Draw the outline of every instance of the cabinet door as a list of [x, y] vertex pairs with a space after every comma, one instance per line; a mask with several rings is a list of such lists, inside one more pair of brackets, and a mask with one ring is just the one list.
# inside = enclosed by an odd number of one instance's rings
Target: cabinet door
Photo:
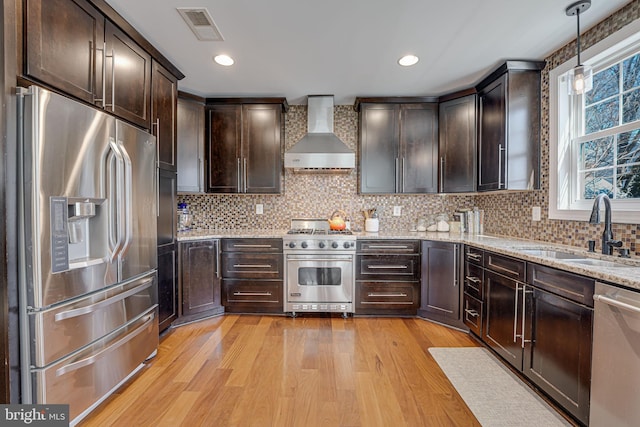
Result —
[[479, 128], [478, 151], [478, 191], [493, 190], [505, 188], [505, 157], [506, 145], [506, 85], [507, 75], [505, 74], [489, 85], [479, 93]]
[[588, 420], [590, 392], [592, 328], [593, 313], [592, 309], [545, 291], [527, 286], [527, 293], [529, 304], [527, 325], [525, 329], [526, 341], [524, 356], [524, 374], [581, 421], [586, 424]]
[[104, 43], [104, 17], [85, 0], [26, 0], [25, 5], [25, 25], [26, 51], [25, 74], [30, 76], [89, 103], [101, 105], [102, 91], [102, 66]]
[[399, 105], [389, 104], [363, 104], [360, 119], [360, 193], [371, 193], [375, 194], [394, 193], [399, 190], [399, 152], [398, 148], [399, 140], [398, 118], [399, 114]]
[[517, 338], [521, 334], [522, 324], [522, 300], [521, 295], [522, 285], [515, 281], [490, 271], [485, 271], [485, 293], [486, 314], [483, 331], [483, 340], [512, 365], [518, 370], [522, 370], [523, 353], [521, 343]]
[[166, 329], [170, 326], [172, 321], [176, 319], [178, 315], [178, 304], [177, 306], [178, 290], [177, 259], [177, 244], [171, 244], [158, 247], [158, 284], [159, 328], [160, 332]]
[[423, 241], [422, 246], [422, 267], [420, 315], [438, 320], [446, 319], [455, 321], [460, 318], [461, 291], [459, 276], [460, 257], [459, 252], [459, 245], [445, 242]]
[[218, 193], [236, 193], [240, 191], [241, 167], [241, 105], [223, 105], [207, 107], [207, 121], [206, 125], [208, 138], [207, 145], [207, 192]]
[[175, 172], [177, 170], [176, 137], [177, 82], [176, 78], [159, 64], [153, 60], [152, 65], [152, 86], [151, 95], [152, 133], [156, 136], [158, 164], [159, 168], [170, 170]]
[[105, 26], [106, 55], [107, 59], [106, 76], [105, 107], [118, 116], [142, 127], [148, 129], [150, 128], [150, 103], [151, 57], [139, 46], [124, 33], [108, 20]]
[[401, 149], [400, 158], [400, 193], [437, 193], [438, 179], [438, 104], [407, 104], [400, 107], [400, 145]]
[[177, 183], [178, 191], [189, 192], [204, 192], [204, 115], [204, 105], [195, 101], [179, 98], [177, 102], [177, 145], [178, 143], [177, 158], [178, 168]]
[[475, 192], [476, 180], [476, 160], [477, 98], [475, 94], [441, 103], [439, 107], [439, 144], [440, 166], [440, 191], [445, 193], [464, 192]]
[[221, 295], [218, 259], [218, 240], [205, 240], [184, 243], [180, 244], [182, 291], [182, 315], [189, 315], [221, 308]]
[[242, 167], [243, 175], [241, 179], [243, 185], [242, 192], [249, 193], [279, 193], [282, 173], [281, 116], [281, 105], [277, 104], [272, 105], [251, 104], [243, 106], [242, 111], [243, 128], [242, 137]]
[[175, 243], [177, 214], [176, 197], [176, 174], [170, 171], [158, 170], [158, 206], [157, 229], [157, 241], [158, 245], [163, 245]]

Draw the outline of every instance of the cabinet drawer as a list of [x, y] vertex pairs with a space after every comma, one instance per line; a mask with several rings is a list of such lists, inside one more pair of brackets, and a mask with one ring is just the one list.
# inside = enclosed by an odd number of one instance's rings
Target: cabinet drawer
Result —
[[595, 283], [594, 279], [557, 269], [532, 263], [528, 263], [528, 268], [527, 283], [550, 292], [564, 297], [571, 300], [590, 307], [594, 306], [593, 298]]
[[483, 264], [484, 251], [481, 250], [473, 247], [467, 246], [466, 247], [465, 256], [465, 260], [468, 262], [476, 264], [482, 266]]
[[419, 303], [419, 286], [418, 282], [411, 283], [405, 282], [376, 282], [358, 281], [356, 284], [356, 305], [355, 309], [357, 314], [416, 314]]
[[357, 266], [356, 279], [379, 280], [412, 281], [420, 279], [420, 257], [417, 255], [357, 255]]
[[395, 254], [399, 253], [406, 254], [420, 254], [420, 242], [416, 240], [357, 240], [357, 253], [384, 253]]
[[465, 325], [469, 327], [472, 332], [478, 336], [481, 336], [482, 330], [483, 307], [483, 303], [479, 300], [465, 293], [464, 296], [464, 300], [463, 321]]
[[223, 280], [224, 298], [223, 302], [227, 305], [227, 303], [255, 303], [259, 304], [268, 303], [276, 303], [282, 305], [283, 297], [283, 282], [278, 280], [274, 281], [229, 280], [228, 280]]
[[466, 262], [465, 267], [464, 291], [470, 295], [480, 300], [483, 300], [484, 293], [483, 278], [483, 270], [480, 266]]
[[282, 239], [264, 239], [249, 238], [245, 239], [222, 239], [222, 248], [223, 252], [249, 252], [253, 253], [258, 252], [262, 253], [269, 252], [282, 252], [283, 245], [282, 244]]
[[229, 278], [252, 279], [282, 279], [283, 263], [282, 254], [273, 254], [253, 253], [249, 254], [237, 253], [222, 253], [222, 278]]
[[525, 267], [526, 263], [525, 261], [489, 252], [485, 252], [484, 257], [484, 267], [504, 276], [512, 278], [521, 281], [525, 281]]

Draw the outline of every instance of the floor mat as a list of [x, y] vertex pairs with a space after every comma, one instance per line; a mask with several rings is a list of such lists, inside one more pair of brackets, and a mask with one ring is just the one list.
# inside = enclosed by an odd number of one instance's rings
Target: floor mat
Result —
[[486, 349], [477, 347], [465, 347], [461, 348], [430, 348], [429, 351], [467, 405], [483, 427], [502, 426], [533, 426], [538, 427], [567, 426], [571, 425], [524, 383], [511, 372]]

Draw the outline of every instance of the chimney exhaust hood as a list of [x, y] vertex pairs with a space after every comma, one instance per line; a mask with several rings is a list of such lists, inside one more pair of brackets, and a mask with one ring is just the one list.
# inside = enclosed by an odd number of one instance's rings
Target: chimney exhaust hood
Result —
[[296, 172], [335, 173], [347, 173], [355, 168], [355, 153], [344, 144], [333, 132], [334, 104], [333, 95], [309, 95], [308, 100], [308, 133], [283, 155], [285, 168], [292, 169]]

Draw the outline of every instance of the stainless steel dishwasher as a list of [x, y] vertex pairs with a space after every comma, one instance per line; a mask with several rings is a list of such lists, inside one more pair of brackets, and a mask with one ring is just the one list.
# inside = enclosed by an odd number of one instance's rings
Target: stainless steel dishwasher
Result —
[[637, 426], [640, 419], [640, 291], [632, 291], [596, 282], [594, 298], [594, 322], [590, 411], [590, 425], [595, 427], [602, 426]]

